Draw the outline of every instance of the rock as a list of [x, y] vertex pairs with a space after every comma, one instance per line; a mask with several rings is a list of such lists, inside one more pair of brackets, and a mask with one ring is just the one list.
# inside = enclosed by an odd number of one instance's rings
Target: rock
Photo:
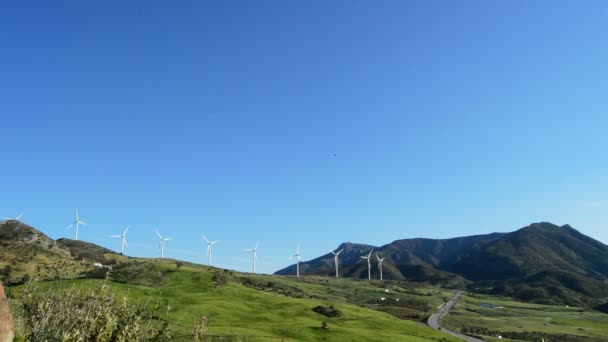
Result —
[[8, 302], [6, 298], [3, 286], [0, 283], [0, 342], [11, 342], [14, 336], [12, 331], [13, 327], [13, 322], [8, 305]]

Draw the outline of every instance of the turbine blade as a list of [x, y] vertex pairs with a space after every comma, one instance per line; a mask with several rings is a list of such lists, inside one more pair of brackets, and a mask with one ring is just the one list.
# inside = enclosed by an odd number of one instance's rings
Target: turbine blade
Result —
[[123, 236], [126, 235], [130, 227], [129, 224], [124, 231], [123, 234]]
[[17, 216], [14, 220], [18, 220], [23, 216], [24, 212], [23, 212]]
[[257, 246], [253, 249], [256, 250], [258, 249], [256, 248], [258, 248], [260, 243], [259, 242], [255, 245]]
[[156, 233], [162, 241], [163, 238], [157, 229]]
[[338, 251], [337, 254], [339, 254], [345, 249], [342, 249]]
[[206, 236], [205, 235], [201, 235], [206, 242], [209, 243], [211, 242], [206, 238]]
[[126, 247], [127, 246], [128, 246], [127, 240], [123, 237], [123, 241]]
[[175, 238], [164, 238], [165, 241], [172, 240]]
[[122, 235], [114, 235], [112, 236], [109, 237], [116, 238], [122, 238]]
[[65, 228], [68, 229], [74, 226], [73, 222], [71, 225], [70, 223], [70, 225]]

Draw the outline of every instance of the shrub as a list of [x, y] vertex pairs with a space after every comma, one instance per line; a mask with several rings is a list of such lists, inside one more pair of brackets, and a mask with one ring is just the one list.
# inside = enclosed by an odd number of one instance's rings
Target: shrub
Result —
[[21, 314], [18, 318], [18, 327], [25, 340], [32, 341], [96, 341], [100, 342], [111, 341], [162, 341], [169, 340], [171, 333], [167, 322], [158, 318], [162, 307], [158, 304], [147, 303], [143, 305], [133, 304], [128, 296], [117, 298], [109, 289], [107, 282], [103, 282], [89, 292], [84, 292], [74, 287], [70, 289], [58, 290], [49, 289], [37, 292], [30, 283], [25, 288], [21, 304]]
[[330, 318], [335, 317], [342, 317], [343, 313], [339, 310], [330, 305], [331, 306], [322, 306], [321, 305], [314, 307], [312, 310], [315, 312], [323, 315]]

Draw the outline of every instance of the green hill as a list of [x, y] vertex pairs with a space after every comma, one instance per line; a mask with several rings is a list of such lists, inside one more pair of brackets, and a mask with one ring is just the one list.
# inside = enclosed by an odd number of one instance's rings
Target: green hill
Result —
[[36, 229], [14, 220], [0, 222], [0, 269], [2, 269], [2, 280], [6, 283], [19, 283], [28, 278], [41, 280], [58, 279], [69, 279], [78, 277], [82, 274], [93, 269], [92, 263], [84, 261], [76, 257], [68, 247], [50, 238]]
[[[171, 341], [193, 341], [192, 327], [204, 314], [209, 320], [207, 336], [225, 340], [263, 341], [457, 341], [456, 339], [428, 328], [422, 322], [441, 303], [451, 296], [450, 292], [434, 289], [407, 287], [403, 284], [391, 282], [383, 283], [323, 277], [298, 278], [269, 275], [244, 274], [170, 259], [132, 258], [115, 254], [106, 249], [87, 242], [62, 239], [55, 241], [33, 228], [17, 221], [0, 222], [0, 266], [10, 266], [14, 269], [9, 280], [20, 279], [25, 272], [31, 272], [32, 279], [39, 279], [31, 285], [19, 285], [20, 281], [9, 281], [7, 289], [17, 324], [17, 330], [26, 331], [25, 313], [20, 298], [25, 295], [44, 295], [45, 288], [69, 296], [74, 293], [85, 293], [104, 283], [118, 299], [124, 296], [137, 303], [149, 306], [159, 302], [164, 311], [156, 319], [167, 323], [172, 335]], [[107, 263], [112, 268], [106, 279], [93, 279], [100, 275], [92, 271], [102, 269], [91, 266], [93, 262]], [[44, 272], [47, 266], [53, 271]]]

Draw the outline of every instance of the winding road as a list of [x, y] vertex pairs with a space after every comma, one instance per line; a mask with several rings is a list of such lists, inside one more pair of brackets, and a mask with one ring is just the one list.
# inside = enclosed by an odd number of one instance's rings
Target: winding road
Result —
[[469, 342], [484, 342], [483, 340], [458, 333], [452, 331], [445, 328], [441, 326], [440, 322], [442, 317], [449, 312], [450, 308], [451, 309], [462, 294], [462, 291], [458, 291], [448, 302], [441, 306], [439, 310], [428, 318], [427, 324], [432, 328], [451, 335]]

